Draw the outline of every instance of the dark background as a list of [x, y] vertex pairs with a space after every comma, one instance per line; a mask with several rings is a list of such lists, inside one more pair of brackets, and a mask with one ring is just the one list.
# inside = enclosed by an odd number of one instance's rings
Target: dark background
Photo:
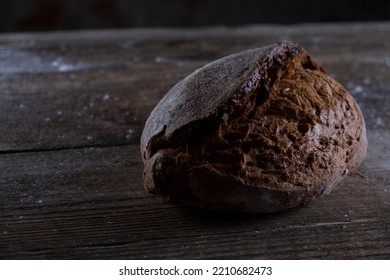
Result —
[[289, 24], [307, 22], [333, 22], [356, 21], [379, 21], [390, 20], [390, 1], [380, 0], [374, 0], [361, 2], [350, 0], [302, 0], [298, 1], [286, 0], [270, 0], [266, 1], [246, 0], [169, 0], [162, 1], [154, 0], [133, 1], [126, 0], [0, 0], [0, 32], [37, 31], [93, 29], [164, 26], [171, 27], [188, 27], [218, 25], [230, 26], [263, 23]]

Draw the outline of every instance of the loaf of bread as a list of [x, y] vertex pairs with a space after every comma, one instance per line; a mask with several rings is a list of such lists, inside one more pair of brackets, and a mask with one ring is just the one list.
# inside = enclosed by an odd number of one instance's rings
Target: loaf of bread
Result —
[[141, 139], [141, 151], [144, 164], [144, 183], [147, 190], [170, 203], [220, 210], [228, 210], [252, 213], [274, 212], [304, 205], [321, 195], [326, 194], [350, 172], [355, 170], [363, 160], [367, 146], [365, 126], [361, 111], [352, 96], [317, 64], [313, 62], [307, 52], [298, 44], [291, 42], [280, 42], [274, 45], [245, 51], [219, 59], [197, 70], [175, 85], [157, 105], [146, 122]]

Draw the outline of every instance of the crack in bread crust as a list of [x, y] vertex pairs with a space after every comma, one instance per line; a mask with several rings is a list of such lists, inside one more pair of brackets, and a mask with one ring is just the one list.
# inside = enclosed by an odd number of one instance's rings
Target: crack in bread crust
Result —
[[282, 71], [269, 92], [256, 91], [256, 97], [266, 95], [267, 99], [253, 105], [249, 111], [243, 113], [240, 117], [224, 127], [211, 142], [206, 153], [207, 160], [215, 169], [224, 174], [234, 174], [240, 180], [249, 185], [266, 185], [272, 188], [285, 189], [303, 188], [309, 190], [317, 186], [340, 170], [346, 175], [349, 162], [356, 150], [350, 147], [357, 147], [362, 129], [358, 124], [362, 123], [356, 104], [342, 87], [326, 74], [316, 69], [307, 69], [301, 60], [293, 59], [288, 67], [289, 71]]

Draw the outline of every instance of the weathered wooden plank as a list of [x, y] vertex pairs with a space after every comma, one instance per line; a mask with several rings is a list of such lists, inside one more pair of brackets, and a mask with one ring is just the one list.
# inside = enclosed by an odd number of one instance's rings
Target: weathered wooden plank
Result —
[[[144, 121], [155, 104], [155, 99], [149, 100], [145, 92], [146, 87], [149, 95], [159, 96], [173, 84], [163, 77], [155, 72], [163, 69], [146, 67], [142, 69], [121, 71], [112, 71], [108, 73], [81, 73], [62, 75], [55, 74], [35, 75], [31, 77], [22, 77], [20, 84], [17, 79], [10, 82], [15, 89], [10, 89], [8, 94], [4, 94], [0, 96], [2, 111], [0, 129], [4, 132], [0, 137], [0, 150], [5, 151], [15, 151], [39, 149], [53, 149], [96, 146], [108, 146], [138, 143]], [[71, 78], [76, 74], [78, 78]], [[149, 75], [155, 73], [155, 77]]]

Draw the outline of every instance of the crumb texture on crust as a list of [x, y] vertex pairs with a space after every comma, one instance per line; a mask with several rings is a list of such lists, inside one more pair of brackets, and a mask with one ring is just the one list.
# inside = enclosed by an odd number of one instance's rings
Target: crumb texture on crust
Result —
[[[141, 145], [145, 166], [145, 187], [152, 193], [157, 194], [174, 203], [224, 210], [235, 210], [253, 213], [277, 211], [303, 205], [320, 195], [328, 192], [350, 171], [356, 169], [363, 159], [367, 144], [363, 117], [357, 104], [349, 93], [319, 67], [299, 45], [287, 41], [270, 47], [244, 53], [247, 65], [233, 72], [241, 54], [225, 58], [218, 62], [202, 68], [196, 72], [196, 79], [179, 83], [153, 111], [151, 118], [161, 120], [145, 128], [148, 132], [143, 136]], [[240, 82], [232, 83], [232, 90], [224, 93], [209, 92], [210, 88], [214, 90], [225, 88], [217, 85], [204, 88], [200, 92], [194, 91], [200, 76], [208, 73], [217, 64], [220, 77], [235, 77]], [[201, 107], [198, 117], [193, 113]], [[180, 111], [189, 106], [184, 112]]]
[[346, 90], [325, 73], [316, 69], [306, 68], [301, 60], [295, 59], [287, 66], [288, 70], [280, 75], [269, 92], [257, 92], [256, 97], [260, 104], [253, 102], [251, 108], [244, 110], [238, 118], [226, 124], [208, 144], [204, 146], [201, 157], [218, 171], [225, 174], [232, 174], [249, 185], [263, 185], [268, 182], [270, 187], [292, 189], [299, 188], [310, 189], [320, 184], [333, 174], [341, 171], [345, 173], [354, 167], [349, 164], [361, 139], [362, 121], [360, 112], [352, 98]]

